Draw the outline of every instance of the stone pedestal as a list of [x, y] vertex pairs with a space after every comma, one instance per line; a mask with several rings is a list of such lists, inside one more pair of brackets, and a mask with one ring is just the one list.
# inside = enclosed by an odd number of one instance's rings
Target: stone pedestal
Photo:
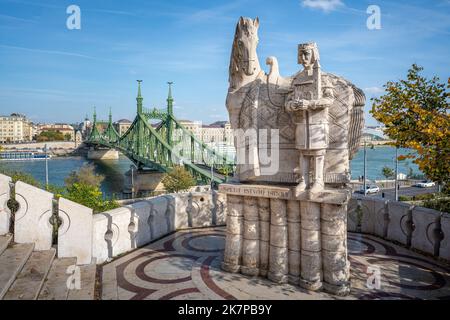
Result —
[[347, 189], [328, 190], [318, 193], [305, 192], [296, 198], [294, 187], [286, 186], [239, 184], [221, 184], [218, 191], [227, 195], [228, 205], [226, 245], [222, 267], [227, 272], [240, 272], [247, 275], [266, 277], [276, 283], [290, 283], [309, 290], [318, 290], [323, 289], [333, 294], [344, 295], [350, 291], [349, 274], [349, 263], [347, 255], [347, 229], [346, 212], [351, 193]]

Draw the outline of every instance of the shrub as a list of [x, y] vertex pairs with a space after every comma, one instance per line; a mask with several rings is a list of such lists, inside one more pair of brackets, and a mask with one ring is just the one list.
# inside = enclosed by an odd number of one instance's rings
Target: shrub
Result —
[[433, 199], [435, 198], [435, 194], [430, 193], [428, 194], [421, 194], [414, 196], [414, 200], [428, 200]]
[[398, 198], [399, 201], [411, 201], [412, 199], [412, 197], [403, 195], [399, 195]]
[[65, 180], [66, 187], [69, 188], [76, 183], [99, 187], [102, 181], [104, 180], [104, 176], [96, 174], [94, 166], [91, 164], [85, 164], [77, 171], [72, 171], [69, 175]]
[[450, 213], [450, 199], [448, 198], [442, 198], [440, 199], [433, 199], [424, 201], [423, 205], [424, 207], [444, 212]]
[[105, 200], [99, 187], [82, 183], [75, 183], [68, 187], [67, 186], [67, 191], [62, 194], [63, 197], [92, 209], [96, 213], [107, 211], [119, 207], [119, 205], [116, 200]]
[[162, 182], [167, 192], [171, 193], [188, 190], [191, 187], [196, 185], [196, 181], [188, 171], [184, 167], [180, 166], [176, 166], [169, 172], [164, 175]]

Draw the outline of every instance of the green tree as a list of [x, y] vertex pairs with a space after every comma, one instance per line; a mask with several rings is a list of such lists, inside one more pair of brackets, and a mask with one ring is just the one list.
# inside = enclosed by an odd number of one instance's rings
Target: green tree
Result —
[[61, 132], [53, 130], [48, 130], [50, 131], [44, 131], [39, 134], [36, 138], [36, 139], [38, 142], [57, 141], [64, 141], [64, 136]]
[[67, 187], [67, 191], [62, 194], [63, 197], [75, 202], [83, 205], [92, 209], [96, 213], [107, 211], [116, 208], [120, 206], [115, 199], [109, 200], [103, 199], [103, 194], [98, 186], [90, 185], [83, 183], [74, 183]]
[[96, 174], [94, 165], [85, 163], [78, 171], [72, 171], [69, 175], [65, 180], [66, 187], [68, 188], [76, 183], [81, 184], [89, 185], [91, 186], [100, 187], [101, 183], [104, 179], [104, 176]]
[[91, 164], [85, 164], [77, 171], [72, 171], [65, 180], [66, 190], [60, 194], [68, 199], [93, 209], [94, 213], [103, 212], [120, 206], [115, 199], [107, 200], [104, 199], [100, 187], [101, 183], [104, 179], [104, 176], [96, 174], [94, 166]]
[[382, 168], [382, 172], [383, 176], [387, 179], [395, 177], [395, 173], [393, 169], [387, 166], [385, 166]]
[[448, 184], [450, 177], [450, 118], [449, 113], [450, 77], [447, 84], [440, 83], [439, 78], [434, 77], [430, 80], [420, 75], [423, 68], [414, 64], [407, 74], [407, 79], [396, 82], [390, 81], [384, 85], [386, 93], [379, 98], [374, 98], [371, 112], [375, 119], [384, 124], [386, 128], [384, 132], [388, 137], [394, 141], [395, 146], [413, 149], [407, 156], [399, 156], [399, 160], [410, 158], [418, 165], [420, 170], [430, 179], [439, 183]]
[[180, 166], [175, 166], [170, 172], [165, 174], [162, 180], [162, 182], [167, 192], [171, 193], [188, 190], [191, 187], [196, 185], [196, 181], [188, 171], [184, 167]]
[[66, 141], [70, 141], [72, 137], [69, 133], [66, 133], [64, 136], [64, 140]]

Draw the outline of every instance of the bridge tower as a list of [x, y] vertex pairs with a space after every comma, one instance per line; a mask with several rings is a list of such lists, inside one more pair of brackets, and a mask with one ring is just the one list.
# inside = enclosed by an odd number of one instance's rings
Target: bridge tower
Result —
[[[137, 124], [137, 129], [138, 137], [135, 141], [136, 145], [136, 150], [138, 154], [140, 154], [143, 148], [142, 144], [144, 140], [144, 129], [142, 125], [141, 121], [137, 121], [136, 126]], [[142, 80], [137, 80], [138, 84], [138, 91], [136, 99], [137, 103], [137, 117], [143, 117], [143, 98], [141, 94], [141, 86]], [[138, 170], [143, 168], [141, 163], [137, 163]]]

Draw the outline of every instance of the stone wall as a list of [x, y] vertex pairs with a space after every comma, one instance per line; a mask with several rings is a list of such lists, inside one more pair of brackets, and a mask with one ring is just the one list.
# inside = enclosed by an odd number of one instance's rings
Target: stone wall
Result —
[[53, 194], [22, 182], [12, 183], [10, 178], [0, 174], [0, 236], [9, 233], [11, 228], [11, 213], [7, 206], [7, 201], [13, 197], [19, 203], [19, 208], [14, 217], [14, 242], [19, 243], [34, 243], [36, 251], [51, 249], [54, 236], [54, 223], [58, 223], [57, 244], [57, 253], [59, 258], [66, 257], [77, 257], [77, 264], [101, 263], [162, 237], [179, 229], [225, 225], [226, 197], [214, 191], [181, 193], [160, 196], [138, 201], [113, 210], [94, 215], [92, 209], [86, 207], [63, 198], [55, 199]]
[[187, 193], [165, 195], [143, 200], [115, 209], [94, 215], [93, 220], [93, 256], [99, 264], [110, 259], [139, 247], [180, 229], [225, 225], [225, 209], [226, 201], [223, 195], [213, 192], [191, 192]]
[[386, 201], [388, 200], [366, 197], [351, 198], [348, 208], [348, 212], [347, 227], [348, 231], [365, 233], [374, 235], [390, 241], [400, 243], [405, 246], [438, 257], [445, 259], [450, 261], [450, 214], [412, 205], [402, 202]]

